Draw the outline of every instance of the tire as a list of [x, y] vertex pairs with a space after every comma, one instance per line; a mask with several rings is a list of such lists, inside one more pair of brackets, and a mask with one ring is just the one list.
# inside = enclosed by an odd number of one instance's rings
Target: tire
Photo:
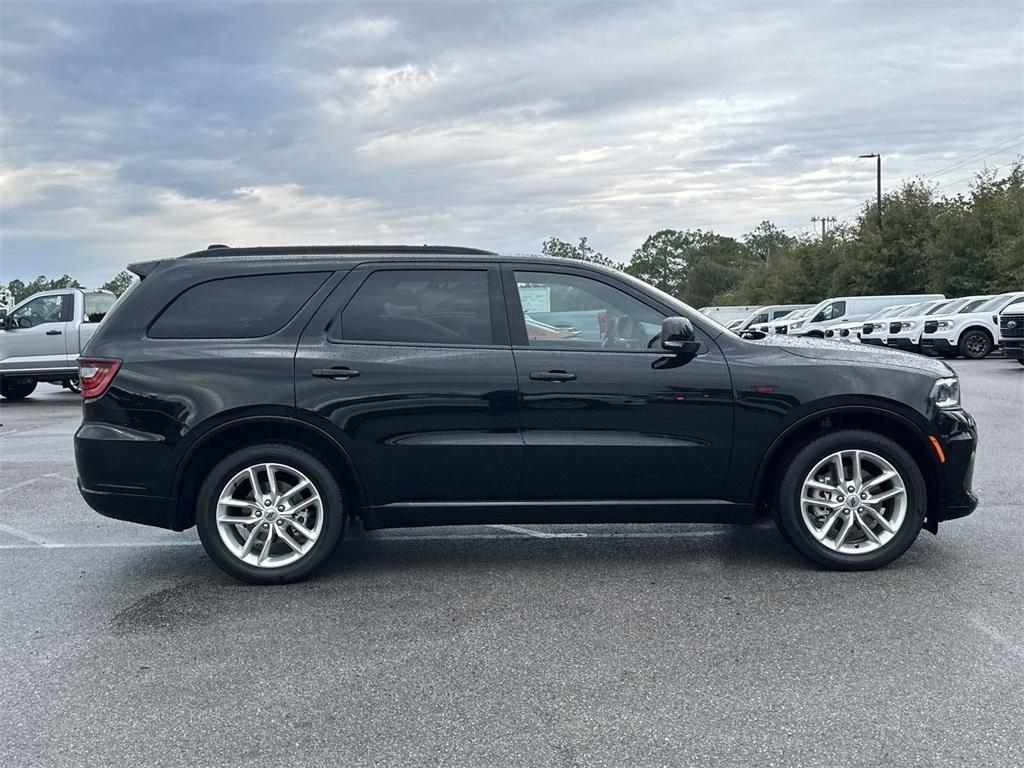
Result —
[[[283, 584], [302, 580], [318, 569], [331, 556], [343, 534], [347, 516], [343, 495], [333, 474], [321, 460], [299, 447], [281, 443], [260, 443], [235, 451], [212, 468], [205, 479], [197, 497], [196, 522], [201, 541], [209, 557], [229, 575], [252, 584]], [[230, 516], [249, 522], [229, 524], [218, 523], [218, 509], [224, 514], [237, 508], [238, 513]], [[260, 491], [255, 495], [250, 468], [254, 468]], [[270, 477], [271, 468], [279, 493], [273, 494]], [[231, 507], [220, 504], [225, 497], [233, 502]], [[278, 510], [296, 508], [294, 516]], [[272, 543], [265, 553], [265, 542], [268, 535]], [[312, 535], [302, 536], [303, 528]], [[297, 544], [304, 552], [299, 551], [291, 544]], [[308, 484], [299, 489], [304, 479]]]
[[30, 395], [36, 388], [37, 382], [30, 379], [4, 379], [0, 381], [0, 394], [4, 398], [10, 400], [18, 400], [23, 399]]
[[[805, 557], [828, 569], [850, 571], [878, 569], [897, 559], [914, 543], [922, 527], [927, 506], [927, 490], [921, 470], [906, 450], [889, 438], [867, 430], [842, 430], [814, 438], [793, 453], [784, 468], [776, 500], [776, 520], [786, 539]], [[857, 451], [865, 484], [849, 493], [851, 479], [847, 479], [845, 499], [839, 501], [839, 494], [817, 489], [808, 492], [823, 498], [823, 505], [803, 504], [806, 480], [822, 477], [824, 485], [836, 487], [833, 456], [842, 455], [845, 479], [853, 475], [850, 463]], [[870, 481], [888, 471], [896, 471], [896, 477], [876, 484]], [[886, 530], [878, 518], [866, 511], [876, 507], [891, 530]], [[875, 542], [868, 538], [865, 526], [873, 531]], [[813, 525], [819, 535], [812, 534]]]
[[993, 341], [990, 335], [986, 331], [975, 328], [967, 331], [962, 335], [958, 345], [959, 354], [965, 358], [970, 359], [982, 359], [988, 355], [993, 349]]
[[1024, 358], [1017, 358], [1017, 362], [1021, 365], [1024, 366]]
[[72, 392], [77, 394], [81, 394], [81, 387], [80, 382], [78, 378], [72, 378], [74, 379], [69, 379], [62, 382], [62, 386]]

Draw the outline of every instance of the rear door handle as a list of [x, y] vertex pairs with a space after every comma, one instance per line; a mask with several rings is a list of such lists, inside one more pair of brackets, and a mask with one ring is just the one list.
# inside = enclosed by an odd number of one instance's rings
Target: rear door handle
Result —
[[530, 373], [529, 378], [536, 381], [565, 382], [571, 381], [577, 378], [576, 374], [560, 370], [554, 370], [543, 372], [534, 372]]
[[62, 331], [58, 330], [48, 330], [45, 335], [51, 336], [62, 335]]
[[357, 377], [361, 374], [358, 370], [351, 369], [347, 367], [333, 367], [335, 368], [317, 369], [312, 370], [312, 376], [320, 378], [327, 378], [335, 380], [345, 380]]

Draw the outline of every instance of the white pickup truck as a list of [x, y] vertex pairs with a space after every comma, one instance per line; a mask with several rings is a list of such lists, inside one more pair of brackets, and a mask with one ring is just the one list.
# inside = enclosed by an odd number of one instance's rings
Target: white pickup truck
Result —
[[9, 401], [25, 398], [34, 391], [38, 382], [49, 382], [61, 384], [78, 392], [78, 355], [117, 298], [109, 291], [91, 291], [77, 288], [43, 291], [24, 299], [7, 312], [0, 310], [0, 395]]

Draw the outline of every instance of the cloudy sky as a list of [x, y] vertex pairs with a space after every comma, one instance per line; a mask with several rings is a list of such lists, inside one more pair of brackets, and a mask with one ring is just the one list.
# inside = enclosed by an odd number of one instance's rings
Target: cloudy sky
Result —
[[24, 3], [5, 0], [0, 5], [0, 182], [0, 280], [66, 272], [97, 285], [134, 260], [172, 256], [218, 242], [240, 245], [287, 243], [447, 243], [531, 253], [551, 234], [570, 240], [584, 234], [605, 254], [624, 261], [648, 234], [662, 228], [706, 228], [739, 237], [767, 217], [793, 233], [809, 226], [811, 216], [852, 216], [874, 189], [874, 163], [857, 154], [881, 151], [886, 187], [920, 174], [950, 193], [965, 190], [971, 173], [985, 164], [1004, 168], [1024, 146], [1024, 2], [889, 3], [389, 3], [355, 4], [200, 2]]

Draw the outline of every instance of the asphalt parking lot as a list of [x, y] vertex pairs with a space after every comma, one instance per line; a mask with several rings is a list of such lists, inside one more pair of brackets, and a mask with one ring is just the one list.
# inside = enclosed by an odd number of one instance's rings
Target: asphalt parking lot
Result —
[[1007, 360], [957, 361], [966, 406], [978, 419], [981, 439], [974, 484], [982, 503], [974, 516], [923, 534], [907, 555], [884, 571], [862, 574], [826, 573], [798, 559], [769, 524], [744, 529], [713, 526], [485, 527], [354, 533], [322, 576], [303, 584], [272, 588], [247, 587], [226, 577], [206, 559], [194, 531], [178, 534], [107, 520], [90, 511], [76, 492], [71, 440], [80, 416], [77, 396], [43, 385], [31, 400], [0, 405], [0, 661], [0, 764], [14, 766], [105, 765], [785, 766], [886, 765], [1021, 765], [1024, 761], [1024, 526], [1024, 369]]

